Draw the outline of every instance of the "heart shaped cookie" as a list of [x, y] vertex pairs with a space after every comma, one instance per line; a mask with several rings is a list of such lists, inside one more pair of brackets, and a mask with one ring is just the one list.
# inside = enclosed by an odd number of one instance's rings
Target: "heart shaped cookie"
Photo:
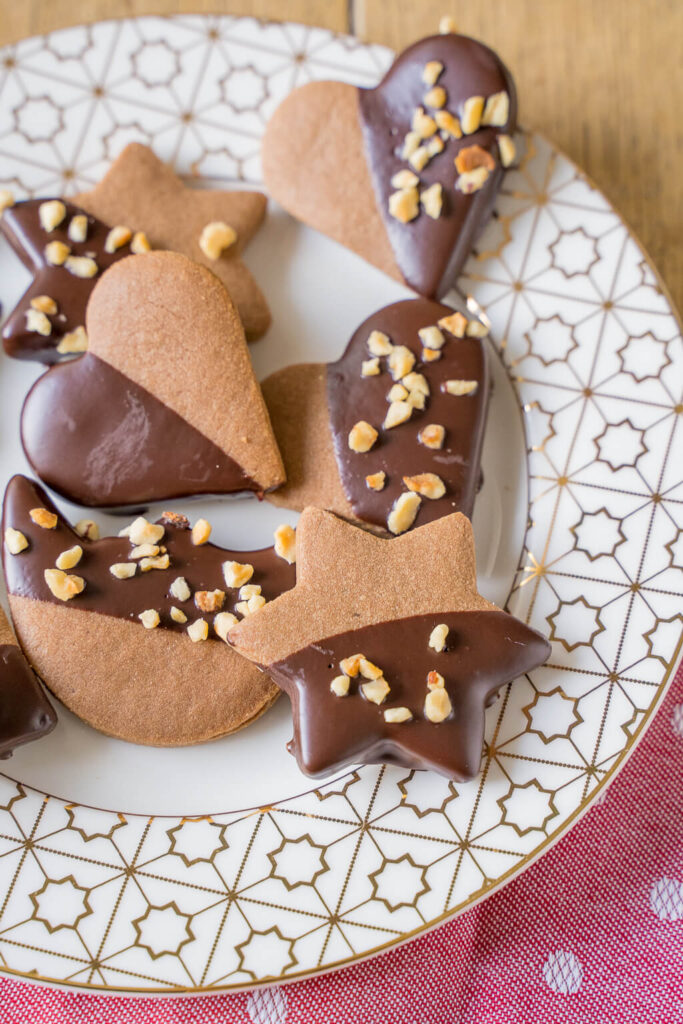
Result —
[[373, 314], [357, 329], [337, 363], [291, 366], [271, 375], [261, 384], [287, 473], [287, 485], [267, 497], [275, 504], [297, 509], [314, 504], [396, 533], [458, 511], [470, 516], [480, 479], [480, 459], [490, 387], [484, 324], [450, 308], [424, 298], [395, 303]]
[[376, 89], [360, 89], [338, 82], [313, 82], [293, 91], [276, 111], [267, 128], [262, 147], [264, 178], [270, 193], [288, 212], [349, 248], [391, 276], [429, 297], [440, 297], [450, 289], [492, 210], [505, 168], [513, 162], [516, 103], [514, 84], [508, 71], [494, 52], [475, 40], [454, 33], [425, 38], [401, 53]]
[[240, 320], [228, 294], [214, 275], [180, 253], [153, 252], [121, 260], [96, 284], [87, 309], [88, 352], [78, 359], [52, 367], [34, 384], [25, 401], [21, 420], [22, 442], [28, 459], [38, 476], [57, 491], [77, 503], [90, 506], [125, 507], [186, 495], [267, 491], [283, 482], [284, 472], [260, 389], [253, 373]]
[[133, 742], [167, 747], [201, 742], [241, 729], [270, 707], [277, 695], [277, 689], [263, 674], [224, 643], [228, 628], [242, 616], [258, 613], [260, 607], [294, 585], [295, 571], [291, 528], [276, 530], [276, 546], [258, 551], [231, 551], [209, 544], [210, 525], [202, 519], [191, 529], [185, 517], [167, 512], [156, 525], [140, 517], [119, 536], [100, 539], [94, 523], [84, 520], [74, 529], [62, 518], [43, 490], [24, 477], [16, 476], [8, 484], [3, 507], [4, 566], [12, 618], [23, 650], [47, 686], [71, 711], [100, 731]]
[[4, 612], [0, 608], [0, 759], [9, 758], [16, 747], [40, 738], [52, 731], [57, 721], [56, 715], [30, 666], [17, 644]]

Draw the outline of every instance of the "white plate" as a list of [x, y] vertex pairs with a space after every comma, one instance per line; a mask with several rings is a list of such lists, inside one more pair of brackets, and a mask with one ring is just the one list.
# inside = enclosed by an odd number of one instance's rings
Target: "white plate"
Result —
[[[50, 738], [17, 751], [0, 782], [0, 954], [6, 972], [113, 991], [212, 991], [292, 978], [354, 961], [416, 934], [486, 895], [526, 866], [573, 822], [624, 761], [660, 699], [680, 652], [683, 584], [683, 354], [676, 318], [646, 257], [611, 206], [569, 161], [538, 136], [528, 136], [521, 170], [509, 174], [497, 211], [463, 277], [460, 288], [485, 310], [493, 326], [495, 388], [475, 523], [482, 592], [553, 638], [551, 663], [512, 685], [487, 715], [488, 752], [480, 779], [457, 787], [431, 774], [365, 767], [314, 789], [283, 749], [292, 729], [286, 700], [238, 736], [193, 749], [155, 750], [104, 738], [59, 707], [60, 723]], [[202, 174], [212, 182], [259, 182], [258, 143], [267, 118], [289, 89], [311, 78], [335, 78], [370, 86], [392, 59], [388, 51], [320, 30], [228, 18], [180, 17], [112, 22], [60, 32], [0, 51], [0, 184], [23, 194], [70, 194], [94, 184], [127, 140], [142, 139], [185, 175]], [[294, 361], [334, 359], [367, 314], [409, 293], [341, 248], [275, 209], [245, 255], [271, 303], [275, 325], [251, 350], [259, 376]], [[284, 513], [267, 505], [235, 500], [177, 506], [210, 517], [218, 542], [235, 547], [266, 544]], [[27, 468], [18, 440], [19, 404], [40, 368], [2, 358], [0, 365], [0, 482]], [[0, 250], [1, 298], [9, 311], [28, 277], [4, 245]], [[121, 522], [101, 515], [105, 528], [117, 530]]]

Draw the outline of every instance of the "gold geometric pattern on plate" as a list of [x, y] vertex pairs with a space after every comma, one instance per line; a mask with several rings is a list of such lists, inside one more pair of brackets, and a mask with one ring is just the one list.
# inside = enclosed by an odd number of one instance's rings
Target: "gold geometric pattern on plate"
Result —
[[[524, 410], [529, 484], [528, 529], [508, 607], [554, 639], [551, 661], [506, 689], [487, 713], [484, 770], [473, 783], [457, 785], [431, 775], [383, 767], [366, 767], [296, 798], [254, 811], [191, 818], [147, 817], [85, 807], [41, 794], [6, 776], [0, 778], [0, 957], [4, 970], [79, 986], [136, 992], [228, 989], [299, 976], [358, 959], [417, 933], [487, 894], [524, 866], [567, 828], [622, 763], [662, 696], [681, 651], [683, 578], [683, 357], [679, 327], [659, 280], [623, 222], [585, 176], [543, 138], [520, 135], [521, 166], [508, 174], [497, 208], [459, 282], [491, 320], [493, 342]], [[30, 39], [0, 51], [0, 185], [24, 194], [70, 193], [91, 187], [128, 140], [143, 140], [185, 175], [259, 182], [259, 140], [269, 115], [289, 90], [308, 80], [332, 77], [358, 84], [373, 84], [391, 59], [388, 51], [316, 29], [220, 17], [122, 20]], [[283, 1017], [286, 998], [278, 991], [250, 996], [251, 1014]]]

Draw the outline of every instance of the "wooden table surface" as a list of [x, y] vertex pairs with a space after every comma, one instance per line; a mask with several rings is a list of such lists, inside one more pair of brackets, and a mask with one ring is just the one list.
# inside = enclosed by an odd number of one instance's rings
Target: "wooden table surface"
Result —
[[683, 64], [679, 58], [683, 32], [683, 4], [678, 0], [482, 0], [468, 4], [445, 0], [0, 0], [0, 45], [65, 26], [119, 16], [152, 13], [205, 12], [239, 14], [298, 21], [356, 34], [365, 40], [386, 44], [398, 49], [437, 28], [441, 15], [452, 14], [462, 32], [483, 39], [501, 54], [517, 81], [523, 123], [546, 133], [593, 178], [634, 229], [656, 263], [679, 308], [683, 311], [683, 192], [678, 161], [683, 154]]

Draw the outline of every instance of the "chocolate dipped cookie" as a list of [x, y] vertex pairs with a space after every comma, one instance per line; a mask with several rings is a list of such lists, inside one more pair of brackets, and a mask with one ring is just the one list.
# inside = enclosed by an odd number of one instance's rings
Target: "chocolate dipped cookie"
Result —
[[[4, 611], [0, 608], [0, 759], [7, 759], [17, 747], [41, 738], [53, 730], [57, 721], [56, 715], [31, 667], [17, 643]], [[18, 542], [12, 534], [4, 539], [6, 546], [11, 549]]]
[[161, 251], [130, 257], [115, 264], [98, 282], [89, 301], [85, 322], [90, 346], [82, 357], [50, 368], [32, 387], [22, 407], [21, 432], [24, 451], [36, 474], [55, 491], [82, 505], [114, 508], [143, 507], [150, 502], [197, 494], [262, 493], [283, 483], [284, 471], [263, 398], [252, 369], [239, 316], [226, 290], [211, 272], [181, 254]]
[[295, 541], [291, 527], [278, 528], [275, 546], [258, 551], [231, 551], [209, 543], [210, 523], [200, 519], [192, 527], [185, 517], [167, 512], [156, 524], [139, 517], [117, 537], [100, 538], [95, 523], [84, 519], [71, 528], [40, 487], [18, 475], [9, 482], [3, 507], [4, 563], [10, 606], [18, 638], [27, 657], [50, 690], [74, 713], [101, 732], [132, 742], [161, 746], [179, 746], [211, 740], [247, 726], [269, 708], [278, 695], [277, 686], [225, 643], [228, 629], [242, 617], [257, 614], [269, 602], [295, 584]]
[[300, 510], [314, 504], [398, 534], [458, 510], [470, 517], [480, 479], [480, 460], [490, 387], [485, 324], [427, 298], [397, 302], [374, 313], [356, 330], [341, 358], [334, 363], [289, 366], [273, 374], [261, 384], [285, 467], [287, 484], [267, 497], [275, 504]]
[[486, 709], [502, 686], [546, 661], [551, 647], [541, 635], [483, 598], [477, 591], [473, 536], [469, 520], [458, 512], [396, 539], [383, 539], [316, 508], [305, 509], [297, 528], [297, 582], [294, 588], [230, 630], [227, 638], [237, 651], [260, 666], [290, 696], [295, 730], [291, 747], [303, 772], [320, 777], [351, 764], [390, 763], [413, 769], [430, 769], [456, 781], [471, 779], [480, 770]]
[[448, 33], [423, 39], [400, 54], [376, 89], [365, 89], [338, 82], [312, 82], [293, 91], [276, 111], [265, 132], [262, 151], [264, 178], [271, 196], [294, 216], [346, 246], [390, 276], [428, 297], [442, 297], [451, 287], [493, 209], [505, 169], [515, 160], [516, 95], [511, 75], [496, 54], [480, 42], [461, 35]]

